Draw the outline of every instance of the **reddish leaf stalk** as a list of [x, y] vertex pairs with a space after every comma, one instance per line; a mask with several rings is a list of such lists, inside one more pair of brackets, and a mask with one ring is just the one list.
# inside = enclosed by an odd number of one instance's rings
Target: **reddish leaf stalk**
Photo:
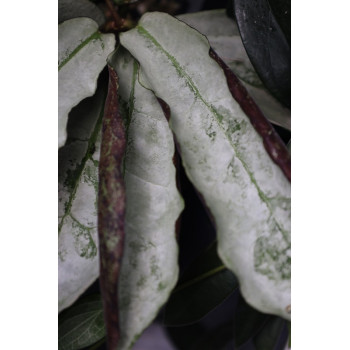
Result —
[[245, 88], [232, 71], [211, 48], [209, 54], [219, 65], [224, 71], [229, 89], [233, 97], [238, 103], [249, 119], [252, 125], [262, 138], [265, 149], [271, 158], [281, 169], [288, 180], [291, 181], [291, 163], [290, 154], [283, 142], [273, 127], [250, 96]]
[[122, 166], [126, 143], [125, 131], [121, 116], [119, 111], [117, 89], [118, 89], [118, 78], [116, 72], [109, 66], [109, 81], [108, 94], [106, 99], [102, 130], [102, 138], [99, 168], [98, 222], [100, 259], [100, 285], [104, 306], [104, 313], [107, 335], [107, 339], [108, 349], [112, 350], [116, 349], [120, 337], [119, 326], [118, 303], [118, 279], [123, 251], [124, 233], [125, 203], [125, 189], [123, 177]]

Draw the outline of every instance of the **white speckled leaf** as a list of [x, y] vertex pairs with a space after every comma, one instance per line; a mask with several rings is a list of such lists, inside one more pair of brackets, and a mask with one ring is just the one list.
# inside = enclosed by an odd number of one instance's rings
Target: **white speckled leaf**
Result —
[[78, 110], [71, 117], [75, 122], [72, 126], [70, 135], [72, 142], [59, 149], [59, 195], [58, 220], [59, 224], [58, 249], [58, 307], [59, 311], [71, 305], [99, 276], [98, 240], [97, 235], [97, 210], [96, 205], [98, 178], [98, 164], [100, 149], [101, 112], [104, 103], [105, 91], [99, 89], [91, 101], [85, 101], [83, 106], [79, 105]]
[[291, 119], [290, 110], [282, 105], [279, 101], [274, 98], [263, 85], [256, 73], [247, 54], [241, 39], [236, 22], [227, 16], [223, 8], [218, 10], [213, 10], [181, 15], [176, 17], [194, 28], [206, 36], [211, 46], [228, 66], [234, 71], [267, 118], [272, 122], [289, 130], [291, 129]]
[[218, 238], [218, 252], [225, 265], [235, 273], [239, 280], [242, 293], [249, 304], [263, 312], [276, 314], [290, 320], [290, 184], [280, 169], [271, 159], [264, 148], [262, 139], [257, 133], [244, 113], [229, 91], [224, 73], [215, 61], [208, 55], [209, 43], [205, 37], [182, 22], [168, 15], [160, 13], [147, 13], [141, 19], [137, 27], [121, 35], [121, 42], [140, 63], [145, 78], [141, 77], [141, 81], [148, 81], [151, 89], [170, 106], [171, 112], [170, 124], [180, 146], [182, 159], [187, 175], [202, 195], [215, 220]]
[[127, 148], [125, 160], [126, 209], [124, 253], [119, 281], [119, 301], [121, 338], [117, 350], [129, 349], [145, 329], [156, 316], [160, 308], [167, 300], [178, 279], [178, 249], [175, 234], [175, 225], [179, 215], [183, 208], [183, 203], [176, 186], [176, 169], [173, 163], [173, 158], [175, 150], [172, 132], [157, 100], [152, 92], [142, 87], [138, 82], [138, 67], [136, 62], [125, 49], [120, 48], [114, 56], [111, 63], [119, 75], [119, 92], [122, 100], [128, 111], [127, 130]]
[[113, 34], [100, 34], [98, 31], [98, 26], [96, 22], [89, 18], [75, 18], [64, 22], [58, 26], [58, 147], [63, 146], [66, 140], [66, 127], [69, 111], [83, 99], [89, 96], [92, 96], [96, 89], [97, 79], [100, 73], [106, 64], [107, 56], [114, 50], [115, 40]]

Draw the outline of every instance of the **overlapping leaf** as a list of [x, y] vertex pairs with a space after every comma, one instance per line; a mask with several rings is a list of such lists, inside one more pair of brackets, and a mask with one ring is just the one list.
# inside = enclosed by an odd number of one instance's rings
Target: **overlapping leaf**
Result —
[[60, 311], [72, 304], [99, 275], [98, 258], [97, 225], [97, 205], [96, 201], [98, 182], [98, 162], [99, 158], [101, 121], [106, 89], [103, 81], [95, 96], [84, 101], [71, 112], [70, 119], [70, 142], [59, 150], [59, 202], [58, 209], [59, 213], [58, 260], [58, 307]]
[[[272, 128], [262, 118], [258, 109], [236, 81], [232, 87], [237, 93], [240, 100], [240, 104], [233, 98], [227, 84], [225, 75], [222, 69], [209, 55], [209, 44], [205, 37], [183, 23], [165, 14], [157, 13], [148, 13], [143, 16], [136, 28], [121, 35], [121, 42], [141, 64], [141, 82], [149, 87], [170, 106], [171, 113], [170, 124], [179, 144], [183, 163], [188, 176], [202, 195], [215, 220], [217, 231], [220, 257], [227, 267], [232, 270], [239, 279], [241, 290], [246, 300], [256, 308], [264, 312], [276, 314], [288, 319], [290, 318], [290, 184], [284, 173], [288, 173], [288, 169], [281, 170], [273, 161], [279, 161], [278, 157], [287, 154], [284, 146], [274, 135]], [[241, 108], [249, 112], [248, 117]]]
[[286, 327], [286, 321], [278, 317], [270, 317], [265, 324], [260, 332], [255, 336], [253, 340], [256, 350], [269, 350], [273, 349], [280, 350], [284, 350], [287, 342], [287, 338], [281, 339], [283, 329]]
[[58, 23], [61, 23], [67, 20], [80, 17], [87, 17], [93, 19], [100, 27], [105, 21], [104, 15], [101, 10], [92, 2], [88, 0], [58, 0]]
[[[175, 169], [172, 159], [175, 151], [173, 137], [161, 107], [152, 92], [142, 87], [138, 81], [138, 67], [135, 60], [121, 47], [113, 56], [110, 63], [114, 70], [118, 72], [121, 100], [127, 112], [125, 116], [127, 145], [124, 163], [124, 177], [126, 189], [126, 198], [125, 237], [124, 252], [118, 286], [118, 292], [120, 340], [117, 349], [129, 349], [155, 317], [159, 309], [166, 301], [177, 280], [178, 274], [178, 267], [177, 260], [178, 250], [175, 235], [175, 223], [183, 207], [182, 200], [176, 188]], [[115, 345], [110, 344], [111, 348]]]
[[[281, 28], [272, 11], [268, 0], [232, 0], [234, 5], [234, 12], [237, 22], [243, 43], [252, 63], [264, 84], [284, 105], [290, 108], [291, 90], [291, 57], [290, 46]], [[284, 28], [289, 26], [285, 23]]]
[[272, 96], [264, 86], [257, 75], [253, 66], [250, 61], [242, 42], [236, 22], [226, 15], [226, 10], [213, 10], [181, 15], [176, 17], [191, 26], [207, 37], [211, 46], [223, 60], [233, 71], [238, 77], [246, 88], [266, 117], [273, 123], [290, 130], [291, 126], [291, 119], [290, 110], [281, 104], [276, 98]]
[[180, 280], [176, 288], [172, 293], [167, 304], [166, 304], [164, 321], [167, 326], [177, 326], [196, 322], [224, 301], [238, 286], [238, 282], [233, 273], [224, 266], [217, 254], [217, 244], [215, 242], [201, 255], [192, 263]]
[[261, 330], [268, 320], [270, 316], [262, 313], [249, 306], [240, 295], [235, 312], [235, 324], [234, 331], [235, 345], [238, 347], [242, 345], [248, 341], [255, 336]]
[[81, 349], [87, 346], [94, 344], [105, 336], [105, 327], [104, 323], [102, 301], [100, 295], [91, 295], [80, 300], [69, 309], [66, 310], [60, 315], [58, 324], [58, 346], [59, 350], [72, 350]]
[[115, 37], [111, 34], [102, 34], [98, 32], [98, 24], [90, 18], [75, 18], [64, 22], [58, 26], [58, 147], [63, 146], [66, 140], [66, 127], [69, 111], [82, 100], [87, 97], [93, 95], [96, 89], [97, 78], [106, 64], [106, 59], [109, 53], [113, 51], [115, 43]]

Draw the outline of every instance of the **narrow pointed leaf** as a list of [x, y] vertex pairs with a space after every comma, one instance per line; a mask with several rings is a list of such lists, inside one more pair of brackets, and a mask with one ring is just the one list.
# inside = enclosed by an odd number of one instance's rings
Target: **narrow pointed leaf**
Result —
[[87, 17], [93, 19], [100, 26], [105, 22], [105, 18], [101, 10], [92, 2], [88, 0], [58, 0], [58, 23], [61, 23], [67, 20], [80, 17]]
[[290, 107], [291, 91], [291, 57], [290, 46], [272, 11], [268, 0], [232, 0], [234, 3], [234, 8], [235, 16], [239, 29], [243, 43], [252, 63], [264, 84], [285, 106]]
[[120, 335], [119, 324], [118, 283], [121, 261], [123, 254], [125, 210], [125, 186], [123, 176], [123, 161], [126, 144], [125, 128], [122, 119], [119, 108], [117, 88], [118, 90], [118, 79], [115, 70], [109, 66], [109, 79], [108, 92], [103, 119], [101, 149], [99, 169], [98, 216], [98, 227], [100, 262], [100, 282], [101, 294], [103, 299], [108, 349], [115, 349], [119, 341]]
[[152, 92], [142, 87], [138, 81], [138, 66], [135, 60], [122, 47], [114, 55], [110, 63], [118, 73], [120, 81], [120, 96], [126, 111], [127, 139], [124, 174], [126, 189], [127, 204], [125, 226], [125, 248], [122, 264], [118, 290], [119, 296], [120, 327], [121, 337], [117, 350], [129, 349], [145, 329], [156, 316], [160, 308], [166, 301], [178, 278], [178, 265], [177, 261], [178, 251], [175, 234], [175, 225], [178, 217], [183, 208], [183, 203], [176, 187], [176, 170], [173, 163], [173, 158], [175, 150], [173, 137], [162, 109]]
[[72, 110], [69, 131], [70, 143], [59, 149], [58, 165], [59, 173], [58, 233], [58, 307], [59, 311], [69, 306], [98, 278], [99, 272], [97, 230], [97, 199], [98, 177], [98, 163], [99, 159], [101, 122], [106, 91], [106, 86], [103, 81], [94, 97], [85, 100]]
[[80, 300], [70, 308], [66, 310], [59, 316], [58, 327], [58, 350], [78, 350], [93, 344], [102, 339], [105, 335], [105, 327], [104, 323], [102, 301], [100, 295], [91, 295]]
[[115, 43], [115, 37], [111, 34], [102, 34], [98, 32], [98, 24], [90, 18], [76, 18], [64, 22], [58, 26], [58, 147], [63, 146], [66, 140], [66, 127], [69, 111], [76, 105], [85, 98], [93, 95], [96, 89], [97, 79], [100, 73], [106, 64], [106, 59], [109, 53], [113, 51]]
[[[226, 77], [225, 65], [213, 52], [209, 53], [210, 46], [205, 37], [179, 20], [163, 13], [148, 13], [142, 17], [137, 27], [121, 35], [121, 42], [141, 64], [141, 81], [152, 89], [156, 95], [168, 104], [171, 112], [170, 125], [176, 136], [185, 170], [189, 178], [203, 197], [215, 220], [217, 231], [219, 256], [227, 267], [232, 270], [239, 280], [241, 291], [248, 303], [263, 312], [276, 314], [289, 319], [290, 313], [290, 183], [288, 179], [290, 172], [289, 154], [282, 142], [231, 71]], [[213, 57], [220, 61], [219, 66]]]
[[168, 326], [175, 326], [193, 323], [197, 321], [203, 317], [224, 301], [238, 286], [238, 282], [233, 273], [224, 266], [217, 254], [217, 244], [214, 243], [201, 255], [192, 263], [181, 278], [177, 286], [171, 295], [165, 309], [164, 323]]
[[290, 130], [291, 128], [291, 117], [290, 110], [284, 106], [273, 96], [269, 93], [260, 80], [247, 54], [241, 39], [236, 22], [226, 15], [226, 10], [216, 10], [206, 11], [190, 14], [179, 15], [177, 18], [191, 26], [206, 36], [212, 48], [235, 73], [264, 114], [269, 121]]

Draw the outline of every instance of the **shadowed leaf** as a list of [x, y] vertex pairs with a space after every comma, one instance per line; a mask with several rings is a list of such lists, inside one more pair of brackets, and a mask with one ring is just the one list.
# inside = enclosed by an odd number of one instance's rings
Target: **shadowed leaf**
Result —
[[241, 346], [255, 336], [268, 320], [270, 316], [262, 313], [256, 310], [247, 304], [242, 297], [240, 297], [236, 308], [235, 315], [235, 322], [234, 333], [235, 343], [237, 347]]
[[280, 350], [284, 349], [287, 341], [285, 337], [285, 341], [281, 342], [282, 332], [286, 325], [286, 321], [279, 317], [275, 317], [271, 316], [261, 330], [253, 339], [254, 344], [256, 350]]
[[255, 69], [263, 82], [273, 95], [277, 97], [285, 106], [290, 107], [291, 89], [291, 59], [290, 46], [271, 9], [268, 0], [233, 0], [235, 16], [238, 25], [242, 40], [248, 55]]
[[105, 18], [101, 10], [92, 2], [88, 0], [58, 0], [58, 23], [61, 23], [67, 20], [80, 17], [87, 17], [93, 19], [100, 26], [105, 22]]
[[70, 308], [66, 310], [59, 316], [58, 324], [58, 350], [76, 350], [81, 349], [97, 342], [105, 336], [105, 327], [104, 323], [102, 301], [100, 295], [91, 295], [80, 300]]
[[177, 286], [171, 295], [165, 309], [164, 323], [168, 326], [175, 326], [193, 323], [197, 321], [203, 317], [224, 301], [238, 286], [238, 282], [232, 272], [226, 269], [217, 254], [217, 244], [215, 242], [192, 263], [181, 278]]

